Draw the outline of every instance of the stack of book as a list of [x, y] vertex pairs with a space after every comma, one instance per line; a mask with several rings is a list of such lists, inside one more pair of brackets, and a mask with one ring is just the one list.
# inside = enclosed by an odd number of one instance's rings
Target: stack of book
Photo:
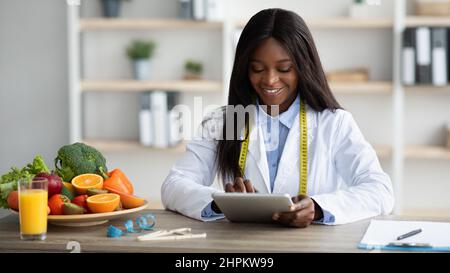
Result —
[[156, 91], [151, 91], [149, 92], [143, 92], [140, 96], [139, 127], [139, 135], [140, 143], [144, 146], [159, 148], [166, 148], [178, 145], [182, 139], [182, 118], [179, 112], [174, 110], [174, 107], [179, 104], [180, 95], [178, 92]]
[[183, 19], [195, 20], [202, 21], [206, 20], [207, 21], [223, 21], [224, 0], [178, 0], [179, 4], [179, 17]]
[[449, 48], [448, 38], [449, 29], [442, 27], [427, 27], [423, 27], [409, 28], [405, 29], [403, 36], [402, 61], [402, 78], [405, 85], [425, 84], [428, 85], [443, 86], [448, 84], [449, 74], [449, 56], [448, 52]]

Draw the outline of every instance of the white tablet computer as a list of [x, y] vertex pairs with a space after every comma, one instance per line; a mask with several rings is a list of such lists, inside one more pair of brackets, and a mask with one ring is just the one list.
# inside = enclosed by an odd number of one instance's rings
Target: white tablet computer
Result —
[[268, 222], [273, 221], [272, 218], [273, 213], [280, 212], [289, 211], [289, 206], [294, 204], [293, 203], [289, 194], [272, 194], [250, 193], [213, 193], [213, 199], [228, 220], [234, 222]]

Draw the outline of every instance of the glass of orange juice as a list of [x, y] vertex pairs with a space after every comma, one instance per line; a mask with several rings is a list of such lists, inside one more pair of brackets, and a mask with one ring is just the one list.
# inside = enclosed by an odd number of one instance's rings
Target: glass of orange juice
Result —
[[32, 180], [25, 179], [19, 180], [19, 204], [20, 226], [20, 235], [22, 240], [45, 240], [47, 231], [47, 217], [48, 195], [48, 179], [39, 177]]

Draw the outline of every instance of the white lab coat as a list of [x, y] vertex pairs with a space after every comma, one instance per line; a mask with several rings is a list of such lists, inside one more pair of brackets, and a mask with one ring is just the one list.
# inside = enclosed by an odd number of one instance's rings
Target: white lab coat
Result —
[[[308, 162], [307, 194], [319, 204], [321, 208], [334, 216], [334, 222], [328, 224], [343, 224], [383, 214], [388, 214], [392, 211], [394, 204], [394, 196], [390, 178], [381, 168], [376, 153], [372, 147], [364, 138], [352, 116], [349, 112], [342, 110], [317, 112], [307, 106]], [[213, 140], [193, 140], [187, 146], [186, 152], [173, 167], [161, 188], [162, 202], [166, 209], [177, 211], [187, 216], [197, 219], [202, 220], [201, 212], [212, 200], [212, 195], [217, 189], [210, 187], [214, 180], [216, 173], [215, 155], [217, 142]], [[274, 185], [273, 193], [287, 193], [295, 197], [299, 191], [299, 158], [300, 146], [299, 113], [287, 137], [284, 150], [279, 163]], [[269, 172], [262, 129], [253, 122], [250, 138], [249, 149], [246, 161], [245, 175], [261, 193], [270, 193]]]

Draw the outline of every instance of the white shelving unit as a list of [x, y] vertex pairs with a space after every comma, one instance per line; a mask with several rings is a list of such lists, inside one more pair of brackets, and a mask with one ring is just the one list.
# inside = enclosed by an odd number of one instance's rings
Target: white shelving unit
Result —
[[[72, 142], [82, 140], [103, 150], [110, 151], [123, 151], [144, 149], [151, 152], [156, 150], [149, 148], [142, 148], [136, 141], [122, 140], [83, 139], [82, 132], [81, 116], [83, 107], [80, 98], [83, 93], [96, 92], [138, 92], [151, 89], [164, 89], [177, 90], [184, 93], [215, 94], [221, 94], [223, 105], [227, 100], [228, 84], [233, 62], [234, 46], [232, 41], [235, 30], [243, 27], [246, 21], [233, 19], [231, 15], [232, 5], [226, 2], [223, 22], [198, 22], [173, 19], [137, 18], [119, 18], [115, 19], [93, 18], [80, 18], [79, 6], [73, 5], [68, 5], [68, 23], [70, 115], [70, 138]], [[137, 81], [125, 79], [81, 79], [80, 74], [81, 64], [80, 33], [95, 31], [127, 31], [174, 30], [181, 31], [194, 29], [220, 31], [222, 39], [222, 80], [185, 81], [181, 80], [169, 80]], [[393, 181], [396, 197], [396, 213], [401, 213], [408, 210], [403, 207], [405, 161], [409, 159], [430, 160], [428, 159], [446, 160], [450, 159], [450, 151], [444, 147], [421, 145], [407, 146], [405, 139], [405, 99], [411, 93], [431, 93], [450, 94], [450, 86], [441, 87], [425, 86], [403, 86], [401, 80], [401, 61], [402, 33], [405, 28], [422, 25], [450, 27], [450, 18], [446, 17], [442, 18], [428, 17], [407, 16], [406, 0], [396, 0], [393, 6], [393, 18], [365, 19], [352, 19], [344, 17], [334, 17], [318, 19], [310, 18], [305, 20], [312, 30], [342, 31], [379, 30], [392, 31], [392, 80], [373, 80], [366, 82], [353, 83], [339, 82], [330, 82], [330, 86], [335, 95], [350, 96], [386, 96], [392, 104], [392, 114], [391, 118], [392, 132], [392, 140], [389, 145], [377, 143], [372, 143], [382, 161], [390, 162], [391, 168], [391, 177]], [[178, 155], [184, 151], [184, 144], [177, 148], [167, 149], [168, 153]]]

